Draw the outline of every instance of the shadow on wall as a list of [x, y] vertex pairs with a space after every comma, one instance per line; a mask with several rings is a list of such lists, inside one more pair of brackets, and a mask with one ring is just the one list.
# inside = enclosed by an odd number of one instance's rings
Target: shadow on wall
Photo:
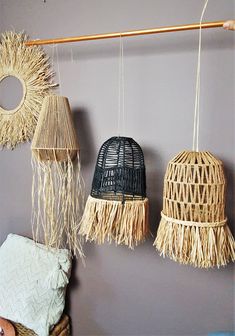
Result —
[[[93, 137], [92, 129], [88, 111], [83, 107], [76, 107], [72, 109], [72, 112], [75, 126], [78, 136], [79, 147], [81, 154], [80, 161], [81, 159], [81, 166], [83, 170], [89, 168], [92, 164], [93, 166], [94, 158], [96, 155]], [[80, 272], [80, 268], [83, 267], [80, 259], [73, 259], [72, 269], [71, 276], [66, 295], [66, 299], [65, 312], [71, 316], [72, 311], [71, 302], [71, 298], [73, 294], [79, 291], [81, 284], [78, 275]], [[83, 315], [85, 308], [87, 310], [86, 314], [88, 317], [90, 326], [92, 330], [97, 330], [98, 334], [96, 335], [107, 335], [98, 325], [91, 325], [95, 323], [93, 319], [89, 319], [90, 311], [93, 309], [87, 307], [83, 307]], [[94, 254], [95, 249], [94, 244], [90, 244], [86, 243], [83, 248], [84, 248], [84, 252], [87, 257]], [[73, 334], [73, 327], [72, 325], [73, 321], [71, 321], [72, 336]]]
[[147, 147], [143, 147], [144, 157], [145, 157], [146, 173], [147, 192], [147, 196], [149, 199], [149, 210], [150, 218], [149, 216], [150, 226], [150, 230], [152, 234], [152, 238], [148, 241], [152, 243], [153, 239], [155, 239], [156, 234], [157, 230], [160, 220], [160, 215], [162, 208], [162, 190], [163, 186], [162, 182], [163, 180], [164, 172], [161, 165], [162, 160], [159, 154], [151, 148]]
[[223, 160], [224, 169], [226, 180], [226, 206], [226, 210], [225, 214], [228, 218], [228, 224], [234, 235], [235, 233], [235, 209], [234, 205], [235, 193], [235, 180], [234, 169], [232, 165], [227, 162]]
[[[79, 273], [78, 268], [80, 267], [84, 267], [81, 263], [81, 262], [75, 259], [73, 259], [72, 267], [72, 271], [68, 289], [66, 294], [65, 307], [65, 311], [70, 317], [72, 312], [71, 302], [71, 298], [73, 294], [73, 293], [78, 291], [81, 285], [80, 281], [79, 280], [76, 275]], [[94, 319], [90, 317], [92, 309], [93, 304], [91, 299], [91, 301], [86, 308], [83, 304], [82, 310], [82, 314], [80, 311], [80, 315], [83, 314], [86, 318], [88, 321], [89, 328], [96, 331], [96, 335], [102, 335], [107, 336], [106, 332], [102, 329], [100, 327], [94, 320]], [[76, 321], [70, 321], [71, 333], [71, 335], [74, 335], [73, 328], [73, 323], [76, 323]]]
[[[104, 336], [109, 335], [95, 320], [93, 316], [96, 308], [95, 302], [92, 296], [86, 298], [86, 303], [81, 306], [81, 311], [77, 312], [78, 320], [85, 322], [87, 326], [87, 335], [100, 335]], [[78, 275], [82, 267], [84, 272], [84, 267], [80, 260], [73, 259], [72, 272], [66, 296], [65, 311], [70, 317], [72, 313], [71, 298], [73, 294], [79, 291], [81, 286], [86, 286], [86, 284], [82, 284], [77, 277], [77, 273]], [[97, 274], [96, 281], [96, 286], [98, 286], [103, 297], [109, 297], [110, 292], [111, 290], [108, 284], [104, 282], [102, 277]], [[76, 324], [76, 320], [71, 320], [71, 335], [76, 336], [73, 331], [73, 323]], [[92, 272], [93, 274], [93, 269], [87, 264], [86, 272]], [[78, 295], [78, 302], [79, 300], [79, 293]]]
[[85, 167], [89, 166], [93, 161], [93, 159], [96, 155], [94, 148], [95, 148], [94, 143], [94, 142], [91, 130], [91, 124], [89, 118], [89, 114], [87, 110], [85, 108], [81, 107], [77, 107], [73, 109], [72, 110], [72, 111], [74, 119], [75, 127], [77, 131], [80, 149], [81, 151], [81, 164], [84, 168]]
[[72, 270], [69, 284], [68, 289], [66, 293], [65, 308], [66, 313], [69, 315], [71, 312], [71, 297], [74, 291], [76, 291], [80, 286], [80, 282], [78, 278], [77, 279], [76, 274], [78, 274], [78, 260], [74, 258], [72, 262]]

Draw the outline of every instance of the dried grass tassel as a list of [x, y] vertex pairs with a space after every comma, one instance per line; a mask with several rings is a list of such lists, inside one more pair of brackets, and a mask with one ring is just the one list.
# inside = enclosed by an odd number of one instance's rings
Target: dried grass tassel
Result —
[[126, 245], [132, 249], [141, 242], [144, 241], [149, 232], [148, 223], [148, 199], [131, 201], [126, 201], [123, 203], [120, 201], [115, 201], [99, 199], [89, 196], [86, 205], [83, 217], [81, 223], [80, 233], [87, 239], [85, 240], [93, 241], [99, 244], [104, 244], [107, 240], [110, 244], [113, 240], [117, 245]]
[[32, 159], [33, 176], [32, 191], [32, 199], [33, 207], [32, 213], [33, 237], [35, 241], [42, 241], [48, 246], [59, 248], [64, 246], [77, 255], [83, 256], [81, 243], [78, 236], [79, 223], [83, 208], [82, 206], [83, 202], [82, 197], [83, 183], [81, 179], [79, 153], [76, 160], [72, 162], [69, 154], [67, 161], [57, 162], [45, 161], [39, 162], [34, 156]]
[[145, 166], [143, 153], [141, 148], [133, 139], [125, 137], [112, 137], [102, 145], [98, 155], [92, 186], [91, 194], [88, 198], [83, 216], [80, 225], [80, 234], [84, 236], [86, 240], [93, 241], [99, 244], [113, 241], [118, 245], [124, 244], [132, 249], [146, 238], [149, 232], [148, 213], [148, 200], [146, 196]]
[[167, 256], [180, 263], [204, 268], [225, 266], [228, 262], [235, 260], [235, 241], [227, 224], [227, 219], [225, 215], [225, 179], [223, 171], [222, 162], [214, 157], [210, 152], [195, 152], [185, 151], [180, 153], [173, 159], [169, 162], [164, 181], [164, 195], [162, 217], [154, 244], [163, 256]]
[[47, 96], [44, 101], [43, 106], [32, 144], [32, 151], [33, 155], [32, 160], [33, 173], [32, 194], [32, 199], [33, 207], [32, 214], [33, 236], [36, 241], [42, 241], [48, 246], [59, 248], [60, 247], [67, 247], [74, 255], [83, 257], [82, 245], [80, 237], [78, 233], [84, 201], [84, 187], [81, 175], [77, 138], [75, 130], [73, 126], [71, 112], [67, 98], [58, 96]]

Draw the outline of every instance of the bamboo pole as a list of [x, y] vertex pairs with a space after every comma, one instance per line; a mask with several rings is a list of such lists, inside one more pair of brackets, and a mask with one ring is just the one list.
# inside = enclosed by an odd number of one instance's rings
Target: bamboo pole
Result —
[[[192, 23], [194, 24], [189, 24], [173, 26], [168, 26], [149, 29], [136, 30], [120, 32], [106, 33], [102, 34], [88, 35], [69, 37], [51, 39], [33, 40], [25, 42], [27, 46], [38, 45], [54, 44], [65, 43], [77, 42], [95, 40], [114, 38], [124, 37], [128, 37], [142, 35], [156, 34], [163, 33], [183, 31], [189, 30], [200, 29], [200, 23]], [[216, 21], [214, 22], [205, 22], [201, 24], [201, 29], [215, 28], [222, 27], [225, 21]]]

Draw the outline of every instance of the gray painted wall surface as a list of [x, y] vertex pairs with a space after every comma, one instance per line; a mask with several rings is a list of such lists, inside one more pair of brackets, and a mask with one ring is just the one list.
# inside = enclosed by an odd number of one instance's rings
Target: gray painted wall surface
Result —
[[[180, 265], [167, 259], [162, 259], [153, 248], [151, 239], [132, 252], [125, 247], [86, 245], [87, 264], [85, 269], [79, 262], [75, 265], [70, 288], [67, 307], [72, 318], [73, 335], [156, 335], [173, 336], [206, 335], [210, 331], [233, 330], [235, 312], [234, 271], [232, 265], [220, 270], [202, 270]], [[162, 202], [162, 183], [167, 161], [180, 150], [191, 148], [198, 32], [197, 31], [124, 39], [126, 134], [135, 138], [143, 148], [146, 160], [148, 191], [151, 207], [151, 224], [154, 236], [157, 228]], [[24, 30], [33, 38], [45, 38], [125, 30], [195, 22], [199, 19], [203, 0], [118, 0], [49, 0], [45, 3], [40, 0], [0, 0], [0, 31], [9, 29]], [[118, 66], [119, 40], [108, 40], [58, 46], [58, 59], [54, 57], [55, 69], [61, 72], [61, 94], [68, 96], [73, 110], [81, 146], [82, 166], [88, 195], [97, 151], [104, 140], [116, 134], [118, 102]], [[200, 137], [201, 149], [208, 149], [223, 160], [228, 181], [227, 202], [227, 213], [231, 227], [235, 227], [234, 184], [235, 169], [234, 150], [235, 146], [234, 79], [234, 34], [220, 29], [203, 31], [201, 107], [201, 132]], [[11, 232], [30, 236], [31, 185], [30, 144], [23, 144], [13, 151], [5, 150], [0, 153], [0, 242]], [[209, 2], [205, 20], [219, 20], [233, 17], [235, 1], [230, 0], [214, 0]], [[7, 104], [14, 95], [14, 90], [1, 99]], [[53, 48], [47, 45], [46, 51], [52, 55]]]

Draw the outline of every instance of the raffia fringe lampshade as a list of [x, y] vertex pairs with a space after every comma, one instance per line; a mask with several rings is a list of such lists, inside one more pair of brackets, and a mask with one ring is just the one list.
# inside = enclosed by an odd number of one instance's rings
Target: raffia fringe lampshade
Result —
[[85, 236], [87, 240], [94, 241], [100, 244], [106, 241], [110, 242], [114, 241], [117, 245], [122, 244], [132, 248], [144, 239], [148, 233], [148, 200], [146, 197], [146, 182], [144, 158], [141, 147], [131, 138], [123, 137], [113, 137], [109, 139], [102, 145], [98, 155], [92, 186], [91, 194], [88, 198], [83, 216], [81, 222], [80, 233]]
[[33, 202], [33, 214], [32, 218], [34, 231], [34, 236], [35, 240], [42, 240], [46, 245], [54, 247], [67, 247], [76, 255], [78, 254], [82, 256], [82, 248], [78, 233], [78, 225], [83, 208], [83, 184], [80, 172], [79, 145], [68, 100], [66, 97], [50, 95], [46, 97], [43, 102], [42, 108], [32, 143], [33, 188], [32, 192]]
[[227, 219], [225, 213], [225, 178], [221, 161], [216, 158], [209, 152], [183, 151], [169, 162], [165, 176], [164, 183], [163, 208], [161, 221], [158, 230], [156, 239], [154, 244], [163, 256], [169, 256], [170, 258], [183, 264], [190, 264], [196, 267], [201, 267], [206, 268], [225, 265], [231, 260], [235, 261], [235, 242], [233, 237], [227, 224]]

